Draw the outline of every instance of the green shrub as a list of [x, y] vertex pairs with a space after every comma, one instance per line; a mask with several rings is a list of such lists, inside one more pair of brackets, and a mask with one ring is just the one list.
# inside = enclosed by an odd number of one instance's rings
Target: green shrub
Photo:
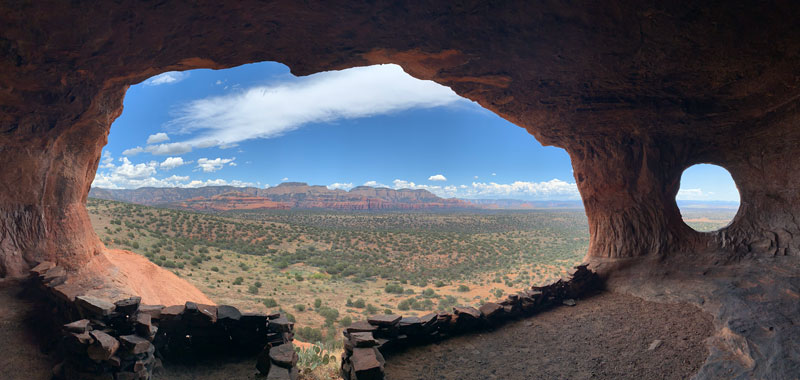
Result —
[[278, 305], [277, 301], [273, 298], [267, 298], [263, 300], [263, 304], [268, 308], [273, 308], [278, 306]]

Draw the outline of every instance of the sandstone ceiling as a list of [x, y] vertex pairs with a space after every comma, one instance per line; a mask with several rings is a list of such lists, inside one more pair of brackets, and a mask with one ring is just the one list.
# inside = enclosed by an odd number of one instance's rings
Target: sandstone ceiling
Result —
[[[98, 3], [77, 1], [6, 1], [0, 4], [0, 179], [0, 275], [19, 275], [39, 259], [55, 259], [74, 269], [104, 248], [92, 231], [84, 205], [112, 121], [120, 114], [126, 88], [162, 71], [229, 67], [262, 60], [286, 63], [296, 75], [377, 63], [398, 63], [414, 77], [434, 80], [523, 127], [544, 143], [566, 148], [573, 161], [575, 176], [586, 207], [592, 235], [589, 258], [684, 254], [720, 250], [735, 258], [755, 254], [796, 254], [800, 252], [800, 161], [800, 25], [800, 4], [790, 1], [762, 2], [556, 1], [493, 2], [485, 1], [448, 1], [420, 3], [393, 1], [120, 1]], [[701, 235], [682, 223], [674, 198], [683, 169], [702, 161], [728, 168], [738, 185], [743, 203], [733, 225], [716, 233]]]

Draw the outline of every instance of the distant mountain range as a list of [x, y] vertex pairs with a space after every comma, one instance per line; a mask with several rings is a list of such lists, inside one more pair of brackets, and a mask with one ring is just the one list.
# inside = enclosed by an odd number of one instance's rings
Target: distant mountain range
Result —
[[[274, 187], [266, 188], [222, 186], [213, 186], [194, 188], [160, 188], [148, 187], [118, 190], [114, 189], [91, 188], [89, 197], [153, 206], [162, 206], [200, 211], [216, 211], [270, 209], [318, 209], [341, 210], [436, 210], [459, 209], [515, 210], [556, 209], [584, 209], [581, 200], [564, 200], [530, 201], [514, 199], [473, 199], [441, 198], [426, 190], [418, 189], [393, 189], [381, 187], [358, 186], [348, 191], [298, 182], [286, 182]], [[738, 209], [738, 202], [713, 201], [677, 201], [681, 209]]]
[[448, 209], [469, 209], [479, 207], [474, 204], [455, 198], [447, 199], [441, 198], [426, 190], [377, 188], [365, 186], [356, 187], [348, 191], [328, 188], [324, 186], [311, 186], [305, 183], [295, 182], [286, 182], [277, 186], [264, 189], [251, 187], [214, 186], [195, 188], [154, 188], [148, 187], [131, 190], [119, 190], [91, 188], [89, 197], [147, 205], [156, 205], [203, 211], [249, 210], [256, 209], [322, 209], [345, 210], [425, 210]]
[[91, 188], [89, 197], [153, 206], [161, 206], [200, 211], [216, 211], [270, 209], [321, 209], [344, 210], [418, 210], [473, 209], [515, 209], [519, 210], [542, 209], [579, 209], [583, 207], [581, 201], [528, 201], [509, 199], [473, 199], [441, 198], [426, 190], [416, 189], [392, 189], [381, 187], [358, 186], [348, 191], [328, 188], [324, 186], [315, 186], [299, 182], [286, 182], [274, 187], [264, 189], [251, 187], [213, 186], [194, 188], [160, 188], [148, 187], [122, 190], [98, 188]]

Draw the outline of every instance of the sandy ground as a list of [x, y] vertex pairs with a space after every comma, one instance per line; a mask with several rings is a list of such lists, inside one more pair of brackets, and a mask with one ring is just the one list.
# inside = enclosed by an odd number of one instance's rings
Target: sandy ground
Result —
[[25, 291], [18, 280], [0, 279], [0, 378], [7, 380], [25, 380], [48, 379], [52, 376], [52, 368], [56, 363], [44, 351], [53, 344], [41, 335], [47, 322], [41, 319], [50, 311], [44, 310], [37, 310], [37, 305], [43, 305], [41, 301], [32, 296], [30, 291]]
[[[462, 336], [433, 345], [414, 348], [387, 358], [386, 373], [388, 380], [433, 379], [508, 379], [688, 379], [699, 369], [709, 353], [704, 342], [713, 332], [712, 316], [689, 304], [662, 304], [616, 293], [604, 293], [579, 302], [576, 307], [560, 307], [533, 317], [511, 323], [493, 332]], [[653, 350], [647, 349], [657, 340], [663, 342]]]
[[145, 257], [129, 251], [111, 249], [97, 256], [82, 269], [77, 275], [71, 277], [70, 282], [76, 281], [86, 289], [88, 294], [113, 301], [135, 295], [142, 297], [142, 303], [154, 305], [158, 304], [167, 306], [183, 304], [187, 301], [191, 301], [204, 304], [215, 304], [195, 286], [166, 269], [162, 268], [151, 262]]

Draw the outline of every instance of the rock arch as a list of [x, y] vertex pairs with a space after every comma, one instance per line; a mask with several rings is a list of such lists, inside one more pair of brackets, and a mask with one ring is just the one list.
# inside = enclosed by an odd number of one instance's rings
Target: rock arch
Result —
[[[695, 1], [681, 4], [641, 1], [612, 4], [585, 0], [570, 4], [522, 2], [501, 5], [478, 1], [416, 5], [390, 1], [224, 2], [117, 2], [100, 6], [79, 2], [7, 2], [0, 5], [0, 159], [0, 276], [21, 275], [35, 262], [49, 258], [75, 270], [105, 248], [92, 231], [84, 205], [112, 121], [120, 114], [126, 87], [163, 71], [227, 67], [264, 60], [283, 62], [297, 75], [376, 63], [395, 62], [416, 78], [436, 80], [531, 132], [543, 143], [565, 148], [570, 153], [592, 231], [588, 260], [722, 251], [730, 258], [751, 254], [796, 255], [800, 250], [800, 163], [797, 159], [800, 148], [800, 30], [797, 24], [800, 8], [794, 1], [777, 2], [768, 8], [754, 2], [741, 5]], [[674, 201], [681, 170], [697, 161], [724, 164], [740, 185], [743, 211], [732, 225], [708, 238], [684, 227]]]

